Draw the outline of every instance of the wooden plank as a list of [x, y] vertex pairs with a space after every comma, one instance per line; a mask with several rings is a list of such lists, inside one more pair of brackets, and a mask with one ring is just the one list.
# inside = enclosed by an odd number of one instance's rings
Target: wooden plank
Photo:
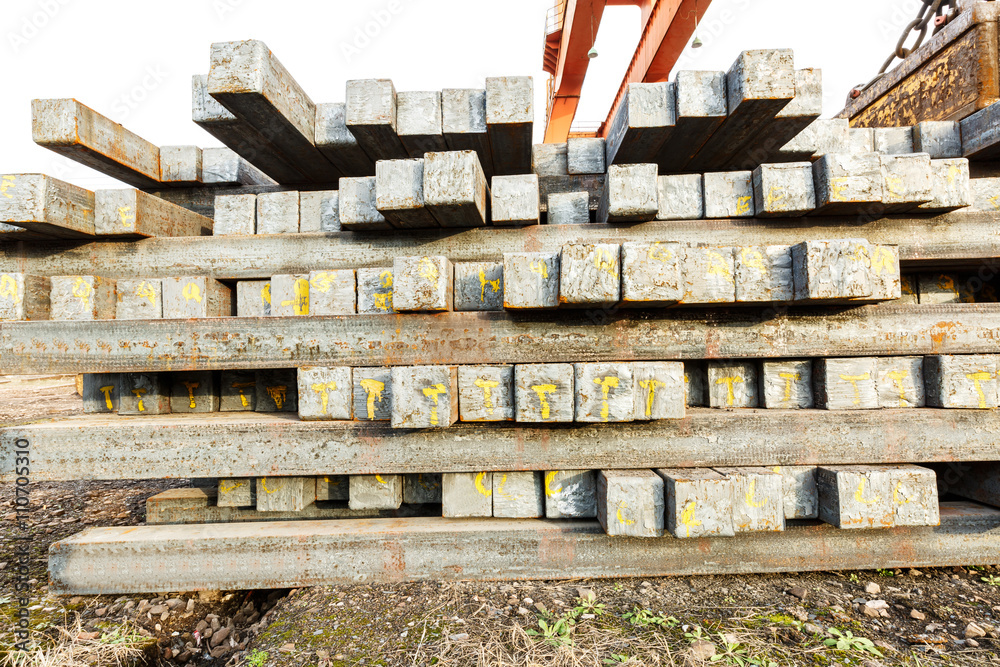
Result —
[[435, 518], [347, 520], [192, 526], [152, 526], [92, 528], [50, 546], [50, 592], [57, 594], [110, 594], [168, 590], [235, 590], [410, 581], [425, 580], [567, 579], [885, 568], [999, 563], [1000, 511], [963, 503], [943, 505], [941, 527], [848, 531], [812, 524], [791, 527], [784, 532], [746, 533], [730, 538], [632, 540], [606, 536], [597, 522], [526, 519], [493, 519], [458, 521]]
[[[388, 266], [396, 255], [442, 255], [454, 262], [475, 261], [499, 261], [505, 253], [533, 251], [543, 249], [555, 250], [568, 243], [678, 242], [705, 245], [738, 246], [793, 245], [807, 239], [836, 239], [865, 238], [874, 243], [898, 246], [904, 269], [921, 266], [941, 268], [966, 266], [996, 271], [1000, 266], [1000, 243], [1000, 217], [990, 212], [960, 211], [934, 217], [886, 217], [860, 226], [856, 217], [694, 220], [660, 221], [628, 226], [598, 224], [576, 225], [539, 225], [526, 228], [487, 227], [458, 230], [410, 230], [389, 235], [377, 232], [319, 233], [250, 237], [202, 237], [182, 239], [157, 238], [131, 242], [105, 242], [81, 245], [56, 242], [0, 245], [0, 271], [50, 275], [88, 274], [96, 264], [108, 278], [136, 278], [138, 265], [142, 267], [141, 277], [150, 278], [184, 275], [205, 275], [224, 280], [270, 279], [271, 275], [307, 273], [319, 267], [329, 270]], [[241, 194], [282, 188], [226, 188], [185, 195], [188, 207], [207, 216], [214, 206], [214, 194]]]
[[213, 220], [136, 189], [98, 190], [95, 194], [95, 226], [98, 234], [104, 238], [192, 237], [212, 234]]
[[[91, 191], [42, 174], [7, 174], [0, 176], [0, 222], [22, 228], [31, 236], [38, 238], [93, 239], [96, 233], [95, 224], [95, 195]], [[23, 237], [17, 230], [5, 230], [0, 236]]]

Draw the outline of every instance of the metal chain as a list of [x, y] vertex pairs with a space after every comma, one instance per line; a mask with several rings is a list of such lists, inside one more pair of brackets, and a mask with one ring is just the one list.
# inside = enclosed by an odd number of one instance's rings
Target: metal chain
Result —
[[[915, 19], [907, 25], [898, 41], [895, 49], [886, 60], [876, 76], [866, 84], [856, 86], [850, 92], [847, 99], [847, 105], [884, 76], [889, 67], [896, 58], [904, 59], [911, 53], [920, 47], [926, 35], [930, 22], [934, 20], [934, 29], [932, 34], [935, 34], [946, 26], [949, 20], [954, 17], [957, 12], [956, 0], [921, 0], [922, 5]], [[911, 32], [918, 32], [917, 36], [912, 46], [908, 48], [904, 46]], [[951, 10], [945, 15], [945, 8]]]

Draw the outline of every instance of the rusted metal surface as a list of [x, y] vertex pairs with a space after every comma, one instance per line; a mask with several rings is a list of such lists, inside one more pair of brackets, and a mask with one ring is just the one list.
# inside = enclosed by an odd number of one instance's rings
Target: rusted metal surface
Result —
[[1000, 532], [1000, 511], [964, 503], [948, 504], [943, 505], [940, 528], [900, 528], [866, 531], [844, 531], [821, 525], [800, 525], [781, 532], [742, 534], [735, 537], [681, 540], [670, 538], [639, 540], [606, 536], [597, 522], [495, 519], [455, 521], [440, 518], [372, 519], [241, 524], [93, 528], [51, 545], [49, 562], [50, 592], [60, 594], [102, 594], [173, 590], [225, 590], [430, 580], [554, 579], [916, 567], [1000, 563], [996, 542]]
[[935, 462], [1000, 460], [1000, 420], [994, 411], [917, 408], [879, 411], [753, 410], [724, 411], [689, 407], [685, 419], [616, 424], [570, 425], [456, 424], [446, 429], [393, 429], [383, 422], [305, 422], [286, 414], [231, 413], [137, 417], [107, 415], [76, 417], [54, 422], [0, 429], [0, 482], [14, 480], [14, 443], [23, 438], [31, 444], [34, 481], [279, 476], [314, 476], [330, 474], [376, 474], [540, 470], [845, 464], [880, 464], [907, 461]]
[[[91, 191], [42, 174], [5, 174], [0, 177], [0, 242], [32, 239], [59, 238], [80, 240], [91, 239], [95, 236], [95, 195]], [[12, 224], [16, 229], [8, 227]]]
[[103, 237], [141, 238], [148, 237], [192, 237], [212, 234], [213, 220], [142, 191], [134, 189], [117, 189], [113, 190], [99, 190], [94, 194], [95, 204], [94, 213], [96, 233]]

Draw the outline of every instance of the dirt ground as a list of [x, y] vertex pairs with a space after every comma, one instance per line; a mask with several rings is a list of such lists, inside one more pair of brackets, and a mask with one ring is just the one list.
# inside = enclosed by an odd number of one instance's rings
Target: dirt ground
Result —
[[[38, 483], [32, 488], [32, 625], [35, 638], [49, 651], [28, 656], [11, 651], [0, 665], [67, 666], [132, 664], [289, 666], [394, 665], [598, 666], [611, 665], [880, 665], [1000, 665], [1000, 568], [989, 566], [940, 569], [578, 581], [422, 583], [250, 591], [188, 592], [108, 597], [48, 596], [45, 585], [47, 545], [89, 526], [143, 524], [146, 498], [165, 489], [188, 484], [186, 480]], [[0, 378], [0, 426], [77, 412], [81, 408], [71, 377], [22, 379]], [[11, 541], [15, 531], [12, 487], [0, 486], [0, 657], [12, 644], [11, 624], [15, 613]]]

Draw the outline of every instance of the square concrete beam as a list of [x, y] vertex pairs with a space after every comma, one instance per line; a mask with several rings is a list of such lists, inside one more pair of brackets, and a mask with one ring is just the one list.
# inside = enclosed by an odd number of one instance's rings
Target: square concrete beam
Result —
[[493, 226], [516, 226], [537, 225], [540, 221], [540, 201], [538, 176], [534, 174], [519, 174], [521, 175], [494, 176], [491, 182], [491, 218]]
[[815, 403], [817, 408], [831, 410], [852, 410], [875, 409], [880, 408], [877, 384], [877, 360], [872, 357], [858, 357], [835, 359], [817, 359], [814, 364], [813, 373]]
[[735, 265], [735, 247], [686, 247], [684, 251], [682, 270], [684, 282], [684, 293], [682, 302], [686, 304], [725, 303], [735, 302], [736, 296]]
[[56, 238], [81, 239], [93, 239], [97, 232], [95, 222], [95, 196], [93, 192], [42, 174], [5, 174], [0, 177], [0, 221], [32, 232]]
[[202, 276], [189, 276], [191, 277], [162, 278], [163, 319], [177, 319], [227, 317], [232, 316], [232, 298], [231, 289], [216, 280]]
[[387, 314], [396, 312], [393, 306], [393, 276], [392, 267], [386, 268], [369, 268], [357, 270], [357, 309], [359, 314]]
[[752, 134], [736, 153], [730, 164], [730, 168], [754, 168], [763, 162], [779, 161], [782, 148], [821, 116], [823, 103], [822, 74], [820, 69], [808, 68], [796, 70], [794, 74], [795, 84], [795, 95], [791, 101], [774, 116], [773, 120], [756, 133]]
[[621, 298], [624, 305], [658, 306], [671, 305], [681, 300], [683, 296], [682, 264], [684, 249], [679, 243], [663, 242], [646, 243], [640, 242], [626, 242], [621, 246], [622, 264], [622, 281]]
[[872, 244], [872, 250], [870, 274], [870, 279], [872, 287], [872, 295], [864, 300], [896, 300], [901, 298], [902, 294], [901, 278], [898, 247], [879, 244]]
[[894, 511], [894, 526], [940, 526], [938, 487], [936, 475], [932, 469], [916, 465], [887, 465], [892, 491], [892, 503]]
[[543, 517], [545, 513], [544, 503], [543, 474], [539, 472], [493, 472], [493, 516], [497, 518], [536, 518]]
[[170, 382], [170, 411], [174, 413], [197, 413], [218, 412], [220, 405], [219, 392], [216, 385], [216, 374], [211, 371], [191, 371], [172, 374], [169, 378]]
[[274, 185], [275, 181], [255, 166], [229, 148], [222, 147], [203, 148], [203, 180], [205, 184], [256, 185]]
[[300, 367], [297, 372], [298, 402], [299, 418], [303, 420], [351, 420], [353, 416], [353, 385], [350, 367]]
[[408, 505], [415, 504], [442, 504], [442, 474], [438, 473], [403, 474], [403, 503]]
[[532, 144], [532, 157], [531, 172], [540, 177], [551, 176], [568, 176], [568, 143], [554, 143]]
[[923, 371], [923, 358], [915, 356], [909, 357], [880, 357], [876, 359], [876, 383], [880, 407], [885, 408], [898, 408], [921, 407], [925, 406], [925, 397]]
[[406, 256], [393, 258], [393, 279], [394, 285], [393, 304], [395, 309], [400, 312], [423, 311], [448, 311], [453, 308], [454, 290], [454, 271], [453, 266], [446, 256]]
[[819, 507], [819, 502], [816, 478], [816, 466], [775, 466], [772, 470], [783, 477], [784, 516], [786, 520], [793, 519], [818, 519]]
[[533, 78], [528, 76], [486, 77], [485, 104], [485, 120], [492, 158], [492, 173], [500, 175], [524, 174], [530, 172], [534, 113]]
[[202, 170], [203, 160], [201, 148], [194, 145], [185, 145], [181, 146], [160, 146], [160, 175], [159, 180], [164, 183], [194, 187], [201, 185], [202, 181]]
[[732, 172], [723, 172], [705, 173], [703, 182], [704, 188], [705, 216], [710, 219], [721, 218], [730, 218], [753, 217], [755, 209], [752, 171], [734, 171]]
[[591, 222], [589, 196], [587, 192], [550, 193], [547, 200], [546, 223], [552, 225], [579, 224], [587, 224]]
[[352, 368], [353, 396], [354, 405], [353, 410], [354, 419], [362, 421], [389, 421], [391, 417], [392, 393], [391, 370], [387, 367]]
[[352, 269], [342, 269], [326, 271], [313, 271], [309, 273], [309, 314], [318, 316], [327, 315], [352, 315], [357, 313], [356, 300], [357, 288], [356, 271]]
[[256, 481], [252, 478], [227, 478], [218, 480], [216, 505], [220, 507], [256, 507], [257, 501], [256, 495], [257, 489]]
[[373, 176], [375, 172], [375, 164], [372, 158], [367, 154], [346, 124], [346, 103], [325, 103], [316, 105], [315, 135], [314, 140], [316, 146], [325, 157], [341, 171], [344, 176], [349, 177]]
[[158, 279], [136, 279], [132, 280], [117, 280], [115, 320], [140, 320], [163, 319], [162, 281]]
[[870, 297], [873, 292], [871, 267], [872, 247], [866, 239], [842, 239], [829, 241], [806, 241], [792, 246], [792, 259], [795, 300], [825, 300]]
[[687, 406], [698, 407], [705, 407], [709, 406], [707, 368], [705, 361], [684, 361], [685, 402]]
[[676, 111], [675, 130], [661, 147], [658, 159], [660, 173], [681, 171], [706, 143], [727, 117], [726, 82], [726, 73], [711, 71], [679, 71], [675, 76]]
[[403, 475], [351, 475], [349, 485], [349, 508], [353, 510], [373, 509], [384, 510], [390, 510], [397, 509], [401, 506], [403, 497]]
[[493, 472], [472, 472], [470, 473], [443, 473], [442, 478], [442, 516], [447, 518], [493, 517]]
[[470, 227], [485, 226], [488, 219], [488, 207], [490, 196], [487, 180], [477, 154], [472, 151], [452, 151], [426, 154], [424, 160], [424, 204], [442, 227]]
[[285, 192], [261, 193], [256, 197], [257, 212], [256, 234], [276, 234], [299, 233], [299, 226], [300, 200], [298, 191], [287, 191]]
[[393, 428], [441, 428], [451, 426], [458, 418], [458, 402], [459, 398], [457, 374], [457, 368], [453, 366], [402, 366], [392, 368], [391, 373], [392, 396], [391, 421]]
[[100, 236], [128, 238], [167, 237], [195, 237], [213, 234], [213, 220], [153, 195], [134, 189], [117, 189], [113, 190], [97, 190], [94, 194], [95, 201], [94, 216], [96, 233]]
[[567, 305], [612, 304], [617, 303], [621, 298], [621, 246], [617, 244], [571, 244], [562, 246], [560, 257], [559, 302]]
[[888, 528], [893, 526], [895, 513], [892, 498], [893, 486], [888, 468], [884, 466], [837, 465], [817, 467], [817, 483], [819, 498], [819, 519], [842, 529], [863, 529]]
[[503, 273], [503, 264], [499, 262], [459, 262], [454, 265], [454, 310], [459, 311], [503, 311], [503, 296], [504, 292]]
[[486, 89], [443, 89], [442, 94], [442, 129], [448, 148], [452, 151], [475, 151], [482, 169], [487, 179], [494, 175], [493, 160], [486, 118]]
[[882, 127], [874, 128], [874, 148], [875, 152], [883, 154], [909, 154], [914, 152], [914, 147], [913, 128], [909, 126], [902, 127]]
[[51, 283], [49, 278], [21, 273], [0, 273], [0, 321], [23, 321], [46, 320], [50, 319], [50, 301]]
[[313, 504], [316, 499], [316, 477], [262, 477], [255, 480], [256, 510], [262, 512], [298, 512]]
[[283, 274], [273, 276], [270, 281], [271, 309], [271, 315], [277, 317], [309, 316], [310, 312], [310, 291], [309, 274]]
[[255, 390], [256, 394], [255, 407], [256, 412], [272, 413], [277, 412], [298, 412], [298, 385], [296, 369], [270, 369], [255, 371]]
[[708, 361], [707, 366], [708, 392], [710, 408], [757, 408], [760, 404], [758, 370], [756, 362], [748, 361]]
[[607, 534], [613, 536], [642, 537], [662, 537], [664, 533], [664, 480], [651, 470], [600, 470], [597, 476], [597, 492], [598, 520]]
[[936, 355], [924, 357], [923, 373], [926, 396], [926, 403], [929, 407], [944, 408], [989, 409], [998, 408], [998, 357], [994, 355]]
[[805, 215], [816, 209], [816, 197], [811, 163], [806, 162], [794, 162], [782, 164], [764, 164], [757, 167], [753, 172], [752, 178], [756, 217], [792, 217]]
[[572, 364], [557, 363], [555, 364], [520, 364], [515, 366], [514, 377], [515, 417], [517, 422], [574, 422], [575, 399], [574, 384], [574, 368]]
[[864, 214], [877, 217], [882, 211], [883, 190], [880, 158], [877, 153], [859, 154], [827, 153], [813, 163], [813, 169], [817, 208], [814, 213], [818, 215], [841, 215]]
[[743, 246], [735, 249], [735, 272], [736, 292], [735, 297], [737, 302], [780, 302], [791, 301], [794, 297], [794, 289], [791, 246]]
[[912, 127], [914, 152], [927, 154], [933, 159], [956, 158], [963, 157], [962, 144], [961, 123], [957, 121], [921, 121]]
[[559, 290], [560, 261], [558, 252], [531, 252], [527, 253], [504, 253], [503, 267], [504, 283], [504, 309], [525, 309], [554, 308], [558, 306]]
[[511, 364], [502, 366], [458, 366], [458, 377], [460, 420], [466, 422], [495, 421], [512, 421], [514, 417], [514, 368]]
[[911, 210], [931, 200], [931, 162], [929, 156], [923, 153], [898, 155], [880, 155], [880, 159], [883, 185], [883, 201], [885, 213], [897, 213]]
[[237, 282], [237, 317], [266, 317], [271, 315], [271, 284], [269, 280]]
[[376, 194], [376, 208], [389, 223], [395, 227], [404, 229], [413, 228], [431, 228], [440, 226], [438, 221], [425, 205], [424, 196], [424, 158], [401, 160], [381, 160], [376, 163], [375, 190]]
[[606, 163], [608, 167], [619, 164], [657, 163], [662, 148], [674, 133], [676, 120], [676, 88], [674, 83], [629, 83], [606, 136]]
[[811, 161], [829, 153], [874, 153], [872, 131], [869, 127], [862, 130], [860, 135], [856, 133], [854, 128], [850, 128], [848, 119], [817, 119], [806, 127], [779, 150], [778, 154], [772, 157], [771, 162], [788, 162]]
[[341, 228], [348, 231], [363, 231], [392, 229], [393, 227], [377, 209], [376, 190], [376, 177], [360, 177], [358, 178], [341, 178], [339, 185], [339, 208]]
[[658, 201], [657, 220], [679, 220], [700, 219], [705, 217], [705, 208], [703, 178], [701, 174], [662, 175], [657, 177], [657, 197]]
[[970, 182], [968, 158], [953, 158], [951, 159], [931, 160], [931, 200], [919, 207], [919, 211], [941, 213], [968, 207], [973, 204]]
[[398, 92], [396, 96], [397, 130], [400, 141], [411, 158], [422, 158], [426, 152], [440, 152], [449, 150], [442, 131], [442, 108], [441, 93], [437, 91], [416, 91], [412, 92]]
[[761, 365], [761, 407], [769, 409], [807, 409], [815, 407], [812, 386], [812, 362], [808, 360], [777, 360], [775, 361], [763, 361]]
[[86, 321], [114, 319], [116, 307], [116, 281], [96, 276], [53, 276], [50, 280], [50, 317], [53, 320]]
[[300, 206], [299, 221], [300, 219], [300, 232], [339, 232], [341, 229], [339, 213], [339, 192], [335, 190], [299, 192]]
[[257, 195], [251, 194], [243, 194], [239, 195], [219, 195], [215, 196], [213, 235], [240, 235], [248, 236], [256, 234], [256, 203]]
[[628, 164], [626, 165], [611, 165], [608, 170], [607, 183], [602, 193], [597, 215], [597, 222], [633, 222], [654, 220], [659, 210], [657, 182], [657, 164]]
[[623, 362], [611, 363], [574, 363], [575, 405], [575, 420], [579, 422], [625, 422], [634, 420], [636, 396], [632, 363]]
[[784, 491], [782, 475], [764, 467], [721, 467], [713, 470], [732, 480], [732, 516], [733, 528], [736, 533], [753, 532], [768, 532], [783, 531], [785, 527]]
[[120, 382], [119, 375], [114, 373], [101, 373], [99, 374], [84, 374], [82, 383], [83, 413], [90, 414], [114, 413], [119, 410], [120, 400]]
[[675, 361], [666, 361], [662, 362], [637, 362], [633, 363], [634, 401], [633, 419], [640, 421], [668, 419], [682, 419], [685, 415], [685, 398], [684, 363]]
[[250, 370], [225, 370], [221, 372], [220, 385], [220, 412], [252, 412], [256, 411], [257, 391], [257, 380], [256, 371]]
[[170, 412], [170, 401], [169, 388], [165, 375], [157, 373], [121, 373], [119, 377], [119, 404], [118, 415], [153, 415], [166, 414]]
[[597, 490], [596, 473], [591, 470], [560, 470], [544, 472], [545, 516], [549, 519], [572, 518], [597, 518]]
[[[850, 145], [847, 151], [842, 150], [832, 151], [830, 152], [848, 152], [856, 154], [870, 153], [875, 152], [874, 141], [874, 128], [850, 128], [849, 137]], [[847, 119], [839, 119], [845, 121]]]
[[712, 536], [730, 537], [736, 534], [733, 517], [734, 480], [709, 468], [691, 468], [687, 469], [659, 469], [655, 471], [663, 480], [666, 499], [665, 518], [666, 530], [675, 537], [685, 539]]
[[582, 174], [606, 174], [606, 143], [604, 138], [569, 137], [567, 141], [567, 172], [572, 175]]

